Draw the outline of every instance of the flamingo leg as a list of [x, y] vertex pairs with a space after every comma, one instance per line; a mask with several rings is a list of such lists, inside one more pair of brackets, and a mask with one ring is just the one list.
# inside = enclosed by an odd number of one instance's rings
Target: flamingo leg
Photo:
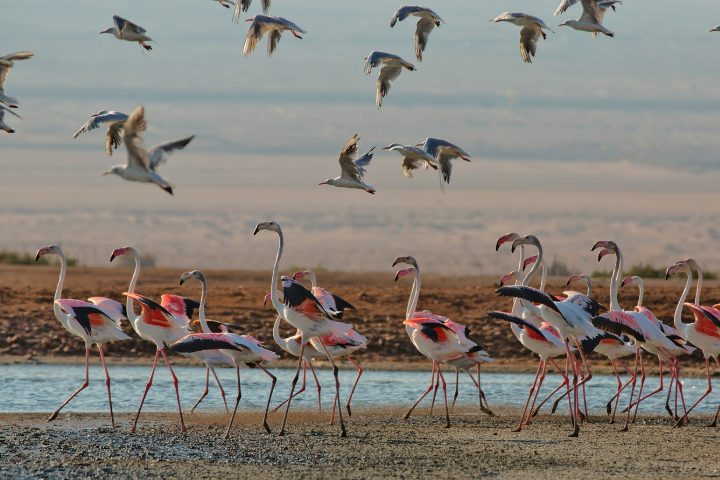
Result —
[[226, 413], [229, 413], [229, 411], [226, 399], [226, 395], [221, 383], [218, 377], [214, 368], [215, 367], [210, 367], [210, 371], [213, 375], [220, 391], [224, 404], [226, 411]]
[[318, 400], [318, 412], [321, 413], [321, 386], [317, 377], [316, 374], [314, 367], [311, 360], [307, 362], [307, 363], [313, 376], [314, 380], [316, 384]]
[[89, 352], [90, 346], [86, 345], [85, 351], [86, 355], [85, 366], [85, 380], [83, 384], [72, 394], [48, 417], [47, 421], [49, 422], [54, 420], [62, 409], [74, 398], [83, 390], [89, 385]]
[[455, 388], [453, 399], [451, 407], [454, 411], [455, 404], [459, 393], [459, 368], [455, 368], [456, 373]]
[[545, 364], [545, 360], [541, 360], [538, 366], [534, 380], [530, 388], [518, 426], [513, 432], [520, 432], [524, 423], [526, 414], [534, 392], [537, 386], [539, 377], [541, 372]]
[[671, 376], [666, 397], [665, 408], [669, 415], [672, 416], [674, 415], [672, 410], [670, 406], [670, 397], [674, 390], [677, 398], [677, 389], [674, 384], [677, 373], [677, 359], [673, 359], [673, 368], [671, 368]]
[[196, 408], [208, 394], [209, 390], [209, 380], [210, 370], [208, 366], [206, 364], [206, 378], [205, 389], [203, 393], [193, 406], [191, 410], [191, 414], [194, 413], [194, 412]]
[[131, 433], [135, 432], [138, 419], [145, 400], [147, 394], [152, 384], [153, 379], [157, 364], [158, 359], [160, 354], [159, 349], [156, 349], [156, 352], [150, 376], [145, 388], [145, 390], [141, 400], [140, 405], [137, 412], [132, 426], [130, 431]]
[[283, 436], [285, 431], [285, 427], [293, 395], [299, 376], [300, 369], [303, 362], [304, 357], [304, 353], [306, 341], [302, 333], [300, 339], [301, 347], [296, 372], [291, 384], [291, 388], [289, 396], [287, 400], [286, 407], [280, 431], [278, 435]]
[[351, 416], [351, 406], [350, 408], [352, 398], [359, 381], [363, 373], [363, 370], [361, 366], [349, 356], [344, 357], [357, 368], [358, 374], [356, 378], [345, 406], [349, 416]]
[[[307, 362], [303, 362], [303, 380], [301, 388], [296, 392], [294, 393], [293, 398], [304, 392], [306, 385]], [[284, 401], [277, 405], [272, 411], [273, 414], [275, 412], [288, 402], [285, 399]]]
[[[720, 406], [719, 406], [716, 412], [716, 414], [712, 423], [707, 426], [709, 427], [716, 427], [718, 423], [718, 418], [720, 415]], [[717, 356], [716, 355], [715, 360], [716, 364], [719, 370], [720, 370], [720, 361], [719, 361]]]
[[[494, 412], [490, 410], [484, 393], [481, 387], [481, 370], [480, 363], [476, 363], [477, 377], [477, 384], [478, 392], [480, 407], [481, 411], [487, 415], [491, 416], [495, 416]], [[483, 400], [485, 400], [485, 405], [483, 408]]]
[[[563, 382], [554, 389], [550, 394], [546, 396], [544, 400], [536, 407], [533, 409], [531, 417], [536, 417], [543, 405], [553, 397], [565, 384], [568, 380], [563, 370], [557, 363], [553, 358], [549, 358], [550, 362], [557, 371], [559, 375], [563, 376]], [[557, 399], [553, 407], [553, 414], [559, 401]], [[564, 393], [558, 398], [563, 399], [567, 393]]]
[[237, 393], [235, 405], [227, 428], [224, 436], [225, 440], [229, 435], [237, 410], [239, 403], [241, 399], [241, 388], [240, 371], [240, 367], [238, 363], [236, 363], [235, 368], [236, 368], [237, 386]]
[[710, 358], [706, 356], [706, 367], [708, 387], [704, 394], [684, 413], [683, 417], [678, 420], [675, 426], [682, 426], [688, 420], [688, 416], [697, 405], [706, 397], [712, 392], [712, 385], [710, 373]]
[[446, 428], [450, 428], [450, 421], [448, 404], [447, 397], [446, 386], [446, 382], [442, 373], [442, 369], [438, 365], [438, 375], [442, 383], [444, 402], [445, 406], [446, 418]]
[[431, 376], [430, 383], [427, 389], [413, 405], [408, 411], [403, 418], [406, 420], [409, 418], [413, 411], [422, 400], [432, 389], [434, 384], [435, 376], [436, 365], [437, 361], [433, 361], [432, 364]]
[[[617, 398], [621, 389], [622, 385], [622, 381], [619, 374], [617, 367], [616, 359], [611, 359], [611, 363], [617, 382], [617, 388], [616, 395], [612, 398]], [[607, 414], [610, 415], [612, 411], [612, 399], [607, 402], [606, 407]]]
[[277, 382], [277, 378], [272, 374], [262, 365], [258, 364], [257, 367], [259, 368], [267, 375], [271, 378], [271, 388], [269, 393], [265, 411], [263, 419], [263, 427], [267, 433], [272, 433], [268, 423], [267, 419], [270, 405], [273, 393], [275, 387]]
[[616, 416], [619, 403], [620, 396], [625, 389], [627, 387], [631, 384], [635, 376], [634, 372], [626, 367], [624, 368], [630, 377], [626, 383], [622, 385], [622, 386], [618, 391], [615, 396], [610, 399], [609, 404], [614, 398], [615, 402], [611, 419], [609, 423], [614, 425]]
[[[636, 409], [633, 418], [633, 424], [637, 416], [638, 407], [640, 403], [648, 398], [653, 396], [663, 391], [664, 387], [664, 382], [663, 377], [664, 375], [663, 362], [660, 358], [658, 363], [659, 367], [659, 378], [660, 380], [658, 388], [644, 396], [639, 396], [639, 397], [635, 405]], [[642, 381], [641, 383], [641, 393], [642, 391]]]
[[169, 362], [165, 353], [164, 349], [159, 349], [167, 366], [170, 371], [173, 381], [174, 387], [176, 392], [176, 396], [182, 432], [186, 432], [187, 430], [184, 423], [181, 405], [179, 395], [179, 390], [178, 386], [179, 382]]
[[[642, 356], [642, 351], [641, 354], [641, 380], [640, 387], [637, 398], [638, 399], [635, 405], [635, 411], [633, 415], [632, 423], [634, 423], [636, 418], [639, 407], [639, 405], [642, 400], [642, 394], [645, 381], [646, 377], [644, 365], [644, 360]], [[631, 410], [632, 402], [631, 402], [627, 408]], [[661, 372], [662, 374], [662, 369]]]
[[104, 354], [103, 348], [101, 344], [97, 344], [101, 360], [104, 370], [106, 378], [106, 384], [108, 395], [109, 406], [111, 419], [112, 427], [115, 428], [115, 426], [113, 410], [111, 394], [111, 384], [110, 377], [108, 371]]
[[590, 368], [587, 362], [581, 345], [577, 338], [573, 337], [574, 342], [579, 353], [582, 364], [585, 368], [587, 375], [583, 375], [581, 366], [578, 364], [578, 369], [582, 377], [582, 379], [579, 385], [582, 385], [583, 398], [584, 406], [584, 415], [586, 422], [589, 418], [587, 405], [586, 390], [585, 384], [592, 379], [592, 373]]
[[[430, 414], [431, 417], [434, 409], [434, 405], [439, 387], [440, 385], [440, 380], [439, 376], [437, 376], [431, 403]], [[439, 363], [438, 365], [438, 370], [439, 368]]]
[[579, 434], [579, 423], [577, 420], [573, 406], [571, 395], [570, 396], [571, 390], [569, 383], [569, 376], [571, 365], [573, 369], [573, 389], [575, 389], [577, 382], [577, 377], [574, 366], [574, 356], [570, 349], [567, 339], [565, 339], [564, 342], [566, 350], [566, 357], [565, 376], [566, 380], [565, 383], [569, 409], [570, 419], [573, 425], [573, 431], [571, 434], [572, 437], [577, 437]]
[[[632, 384], [630, 397], [628, 405], [631, 405], [634, 396], [637, 379], [638, 368], [641, 363], [642, 350], [639, 344], [636, 347], [636, 351], [634, 371], [634, 375], [632, 380]], [[626, 420], [624, 426], [621, 431], [629, 431], [630, 409], [628, 408], [626, 416]]]
[[546, 375], [547, 367], [547, 359], [544, 362], [544, 367], [540, 377], [540, 379], [531, 404], [528, 415], [524, 423], [526, 426], [532, 423], [530, 419], [534, 416], [535, 406], [542, 386]]
[[338, 373], [338, 368], [334, 361], [334, 360], [328, 351], [326, 346], [320, 342], [322, 346], [325, 354], [330, 362], [333, 368], [333, 374], [335, 378], [336, 392], [335, 398], [338, 409], [338, 417], [340, 429], [340, 437], [346, 437], [347, 435], [342, 413], [342, 409], [340, 395], [340, 383]]

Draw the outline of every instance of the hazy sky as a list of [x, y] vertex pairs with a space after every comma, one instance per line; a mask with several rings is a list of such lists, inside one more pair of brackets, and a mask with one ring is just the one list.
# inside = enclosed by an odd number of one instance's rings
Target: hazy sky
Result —
[[[265, 56], [265, 41], [249, 59], [241, 55], [247, 24], [232, 24], [231, 12], [208, 0], [53, 1], [5, 2], [0, 20], [0, 44], [5, 52], [33, 49], [36, 58], [18, 64], [7, 81], [7, 93], [20, 98], [22, 120], [8, 119], [18, 132], [0, 136], [0, 246], [31, 250], [57, 240], [87, 263], [100, 263], [117, 244], [139, 244], [166, 264], [263, 267], [272, 260], [272, 246], [248, 236], [256, 220], [283, 218], [297, 248], [289, 264], [321, 264], [333, 268], [384, 268], [386, 256], [420, 252], [434, 270], [493, 272], [501, 267], [491, 248], [496, 236], [510, 230], [542, 232], [550, 251], [582, 268], [593, 266], [586, 250], [598, 237], [615, 238], [640, 260], [668, 262], [693, 254], [720, 269], [720, 254], [715, 255], [720, 154], [720, 93], [716, 58], [720, 35], [707, 31], [720, 21], [720, 3], [710, 0], [687, 2], [627, 2], [605, 18], [616, 38], [597, 38], [556, 25], [581, 13], [578, 5], [562, 18], [552, 17], [557, 0], [427, 1], [448, 23], [432, 33], [424, 61], [418, 65], [413, 54], [413, 21], [388, 27], [397, 0], [273, 0], [272, 14], [284, 16], [309, 31], [301, 41], [285, 34], [274, 57]], [[162, 167], [164, 175], [177, 185], [175, 199], [156, 188], [98, 175], [113, 162], [104, 157], [102, 133], [93, 132], [72, 140], [71, 135], [90, 113], [105, 108], [129, 112], [137, 103], [146, 105], [148, 145], [195, 133], [196, 140]], [[443, 137], [466, 148], [475, 160], [457, 165], [447, 194], [440, 194], [435, 176], [420, 174], [411, 183], [402, 178], [397, 157], [378, 152], [366, 179], [379, 190], [377, 196], [316, 186], [318, 182], [336, 174], [338, 148], [356, 131], [362, 136], [361, 148], [393, 142], [415, 143], [427, 136]], [[373, 49], [396, 53], [417, 64], [419, 70], [401, 74], [379, 112], [374, 105], [375, 77], [362, 74], [363, 58]], [[534, 63], [526, 66], [518, 55], [518, 27], [486, 21], [507, 9], [541, 16], [556, 32], [540, 43]], [[153, 52], [96, 32], [110, 26], [113, 12], [143, 25], [153, 39]], [[122, 162], [126, 156], [122, 147], [111, 160]], [[254, 1], [249, 14], [259, 13], [260, 0]], [[388, 243], [402, 252], [385, 252]]]

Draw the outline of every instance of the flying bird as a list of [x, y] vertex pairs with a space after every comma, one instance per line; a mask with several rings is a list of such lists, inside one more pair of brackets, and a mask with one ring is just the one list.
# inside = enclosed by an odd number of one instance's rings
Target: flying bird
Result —
[[21, 51], [5, 55], [0, 58], [0, 103], [3, 103], [11, 108], [18, 108], [18, 101], [15, 97], [6, 96], [4, 89], [8, 74], [14, 65], [14, 61], [19, 60], [25, 60], [34, 56], [33, 52], [29, 51]]
[[509, 22], [521, 27], [520, 36], [520, 52], [522, 60], [526, 63], [532, 63], [532, 59], [536, 53], [538, 39], [542, 36], [543, 39], [548, 38], [543, 29], [544, 28], [554, 33], [542, 20], [534, 16], [522, 13], [515, 13], [505, 12], [490, 21], [499, 22]]
[[141, 133], [145, 131], [147, 127], [144, 115], [144, 106], [138, 106], [132, 111], [123, 128], [123, 140], [126, 146], [128, 158], [125, 164], [114, 165], [102, 175], [115, 174], [126, 180], [139, 182], [154, 183], [172, 195], [173, 191], [172, 186], [156, 172], [157, 167], [167, 160], [167, 156], [176, 150], [185, 148], [193, 139], [195, 135], [178, 140], [161, 144], [149, 149], [145, 147]]
[[102, 110], [92, 115], [73, 135], [73, 138], [77, 138], [81, 134], [96, 129], [105, 124], [109, 124], [106, 134], [105, 150], [110, 157], [114, 149], [117, 149], [122, 143], [122, 129], [125, 123], [128, 118], [127, 114], [121, 112], [105, 110]]
[[382, 100], [387, 94], [393, 81], [399, 76], [403, 67], [414, 72], [415, 66], [396, 55], [377, 51], [373, 51], [365, 58], [366, 62], [364, 68], [364, 72], [369, 75], [374, 67], [379, 67], [382, 63], [382, 67], [376, 84], [376, 105], [378, 109], [382, 106]]
[[411, 145], [405, 145], [397, 143], [393, 143], [383, 148], [383, 150], [387, 150], [397, 152], [403, 156], [402, 170], [403, 174], [406, 178], [413, 178], [413, 171], [424, 165], [425, 169], [432, 168], [436, 171], [438, 167], [435, 164], [435, 158], [425, 150], [417, 146]]
[[423, 143], [415, 146], [421, 146], [436, 160], [439, 165], [440, 169], [441, 188], [444, 188], [444, 183], [450, 183], [450, 178], [452, 170], [452, 166], [451, 161], [456, 158], [460, 158], [470, 163], [470, 155], [461, 148], [445, 140], [429, 137]]
[[252, 18], [245, 21], [252, 22], [246, 36], [243, 51], [243, 55], [247, 57], [252, 53], [265, 34], [269, 34], [268, 45], [268, 56], [271, 56], [280, 40], [283, 31], [288, 30], [297, 38], [302, 39], [301, 33], [307, 33], [297, 25], [290, 21], [281, 17], [262, 15], [257, 15]]
[[355, 133], [345, 145], [342, 150], [339, 157], [339, 161], [341, 168], [341, 176], [322, 181], [319, 185], [330, 185], [338, 187], [362, 189], [369, 193], [374, 194], [375, 188], [363, 182], [363, 178], [365, 173], [365, 167], [367, 167], [372, 159], [374, 146], [359, 158], [356, 159], [360, 137]]
[[22, 118], [10, 109], [4, 104], [0, 102], [0, 129], [8, 133], [13, 133], [16, 131], [4, 122], [4, 117], [6, 112], [11, 114], [18, 118]]
[[136, 42], [147, 51], [152, 50], [152, 47], [144, 43], [153, 40], [146, 35], [146, 30], [138, 25], [115, 14], [112, 15], [114, 26], [105, 29], [99, 32], [99, 34], [109, 33], [114, 35], [117, 39]]
[[[253, 0], [238, 0], [235, 4], [235, 9], [233, 15], [233, 21], [238, 24], [241, 12], [246, 12], [249, 8]], [[269, 0], [262, 0], [262, 7], [263, 13], [267, 13], [270, 7], [271, 1]], [[222, 1], [223, 0], [217, 0]]]
[[[616, 9], [615, 4], [622, 4], [622, 0], [598, 0], [598, 6], [601, 11], [601, 15], [600, 20], [608, 8], [612, 8], [614, 12]], [[554, 15], [558, 16], [567, 11], [567, 9], [579, 2], [581, 0], [562, 0], [554, 13]]]
[[429, 8], [418, 6], [402, 6], [396, 11], [391, 20], [390, 25], [392, 29], [398, 21], [402, 21], [411, 15], [419, 17], [415, 34], [415, 52], [418, 61], [422, 61], [422, 55], [427, 45], [429, 35], [435, 26], [440, 27], [441, 23], [445, 23], [443, 19]]
[[709, 31], [711, 32], [720, 32], [720, 26], [718, 26], [714, 27], [714, 28]]
[[581, 0], [583, 12], [579, 20], [569, 20], [559, 25], [562, 26], [568, 26], [576, 30], [594, 33], [602, 33], [610, 37], [614, 37], [614, 33], [609, 30], [602, 25], [602, 21], [604, 14], [604, 10], [601, 9], [599, 5], [599, 0]]
[[235, 2], [232, 0], [210, 0], [213, 1], [224, 7], [229, 9], [232, 5], [235, 5]]

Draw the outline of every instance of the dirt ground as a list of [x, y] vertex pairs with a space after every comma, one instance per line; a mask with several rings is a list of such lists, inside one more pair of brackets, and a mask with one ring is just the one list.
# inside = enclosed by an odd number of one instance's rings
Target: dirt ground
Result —
[[[0, 362], [37, 361], [82, 361], [83, 342], [64, 331], [52, 312], [52, 304], [59, 268], [51, 266], [0, 266], [0, 301], [3, 305], [0, 321]], [[358, 310], [345, 318], [370, 339], [368, 349], [360, 357], [364, 363], [381, 368], [413, 368], [426, 363], [409, 342], [402, 323], [411, 283], [408, 278], [394, 284], [394, 270], [389, 268], [387, 273], [356, 274], [333, 272], [318, 272], [319, 284], [349, 300]], [[467, 325], [480, 338], [496, 361], [488, 370], [531, 370], [535, 361], [533, 355], [520, 346], [506, 323], [485, 317], [490, 309], [508, 310], [510, 301], [495, 296], [497, 277], [448, 277], [424, 274], [419, 309], [427, 309]], [[272, 306], [263, 306], [262, 300], [269, 287], [271, 271], [205, 271], [209, 281], [208, 318], [245, 325], [248, 332], [272, 346], [272, 325], [276, 315]], [[69, 298], [86, 298], [93, 295], [102, 295], [122, 301], [132, 272], [131, 266], [120, 266], [105, 268], [69, 268], [62, 296]], [[199, 286], [195, 281], [179, 287], [181, 270], [150, 268], [143, 270], [138, 285], [138, 291], [153, 298], [167, 292], [198, 298]], [[682, 280], [648, 280], [644, 304], [653, 309], [659, 318], [671, 323], [677, 299], [682, 289]], [[107, 346], [113, 362], [149, 362], [155, 347], [150, 343], [136, 340], [115, 343]], [[720, 282], [706, 282], [703, 296], [705, 304], [720, 299]], [[637, 291], [634, 287], [621, 288], [621, 303], [629, 308], [636, 303]], [[606, 281], [596, 280], [594, 296], [607, 305], [608, 291]], [[685, 362], [687, 374], [699, 373], [702, 362], [700, 353]], [[555, 278], [550, 280], [549, 291], [558, 293], [564, 290], [565, 279]], [[594, 363], [603, 371], [607, 362], [598, 357]], [[287, 327], [283, 334], [291, 334]], [[288, 274], [298, 269], [290, 268]]]
[[[522, 433], [513, 433], [517, 411], [500, 409], [498, 418], [479, 415], [469, 407], [453, 414], [453, 426], [446, 430], [440, 416], [428, 417], [427, 409], [417, 410], [417, 415], [404, 422], [401, 410], [358, 410], [348, 424], [348, 438], [339, 438], [336, 426], [329, 426], [327, 416], [306, 412], [291, 412], [287, 435], [267, 434], [260, 428], [260, 414], [243, 412], [227, 441], [221, 438], [226, 416], [213, 414], [187, 416], [188, 433], [181, 434], [175, 414], [155, 413], [142, 415], [138, 433], [129, 434], [130, 415], [118, 415], [118, 426], [113, 432], [106, 414], [64, 414], [51, 424], [40, 414], [0, 414], [0, 477], [5, 478], [217, 478], [409, 478], [418, 479], [463, 478], [553, 479], [564, 478], [698, 478], [720, 476], [720, 460], [717, 454], [719, 429], [701, 426], [709, 420], [696, 418], [689, 427], [673, 428], [669, 418], [642, 418], [626, 433], [618, 431], [618, 425], [609, 425], [605, 419], [595, 418], [583, 427], [579, 439], [568, 438], [569, 424], [566, 417], [540, 417]], [[273, 416], [270, 422], [276, 429], [281, 417]]]

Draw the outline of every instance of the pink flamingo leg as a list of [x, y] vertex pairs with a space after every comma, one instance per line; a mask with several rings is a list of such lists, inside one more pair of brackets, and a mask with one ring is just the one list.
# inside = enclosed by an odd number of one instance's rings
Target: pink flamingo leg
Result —
[[609, 400], [608, 405], [614, 400], [615, 401], [614, 406], [612, 410], [612, 415], [609, 423], [614, 425], [615, 421], [620, 397], [623, 391], [634, 381], [635, 375], [632, 371], [625, 367], [625, 369], [629, 376], [630, 377], [626, 383], [619, 387], [614, 397]]
[[669, 415], [673, 417], [673, 412], [670, 406], [670, 397], [673, 391], [678, 392], [674, 384], [677, 373], [677, 359], [673, 359], [673, 367], [671, 367], [671, 374], [670, 381], [668, 387], [668, 391], [666, 397], [665, 408]]
[[206, 378], [205, 389], [203, 393], [193, 406], [191, 410], [191, 414], [194, 413], [194, 412], [196, 408], [208, 394], [209, 390], [209, 380], [210, 370], [208, 366], [206, 364]]
[[235, 369], [236, 367], [237, 387], [237, 394], [234, 409], [224, 436], [225, 440], [228, 437], [236, 414], [239, 403], [241, 399], [241, 387], [240, 370], [240, 366], [236, 363]]
[[115, 428], [115, 426], [113, 410], [111, 394], [111, 382], [107, 367], [103, 349], [102, 344], [97, 344], [101, 360], [104, 370], [106, 378], [106, 389], [107, 387], [109, 405], [112, 427]]
[[537, 385], [530, 407], [524, 422], [522, 423], [526, 426], [532, 424], [531, 419], [534, 408], [545, 378], [547, 369], [547, 360], [540, 360], [543, 364], [543, 368]]
[[[635, 405], [635, 411], [633, 416], [632, 423], [634, 423], [636, 418], [639, 407], [639, 405], [642, 400], [642, 394], [645, 381], [646, 377], [644, 365], [644, 360], [642, 356], [642, 351], [641, 354], [641, 380], [640, 387], [637, 398], [638, 399]], [[631, 402], [627, 409], [631, 409], [632, 403]]]
[[285, 432], [285, 427], [293, 395], [299, 376], [300, 369], [303, 362], [306, 340], [302, 334], [300, 339], [301, 347], [300, 354], [299, 354], [297, 367], [296, 372], [291, 384], [291, 388], [289, 396], [287, 400], [286, 407], [280, 431], [278, 435], [283, 436]]
[[[476, 363], [477, 377], [477, 384], [480, 407], [481, 411], [487, 415], [491, 416], [495, 416], [494, 412], [490, 410], [484, 393], [481, 387], [481, 370], [480, 363]], [[485, 400], [485, 405], [483, 408], [483, 400]]]
[[317, 377], [316, 374], [312, 361], [308, 361], [307, 363], [313, 376], [316, 386], [317, 390], [318, 404], [318, 413], [322, 413], [321, 404], [321, 386]]
[[221, 396], [223, 400], [226, 411], [226, 413], [229, 413], [229, 411], [226, 399], [226, 395], [221, 383], [218, 377], [214, 368], [215, 367], [210, 367], [210, 370], [214, 377], [221, 394]]
[[576, 417], [571, 396], [571, 389], [569, 383], [570, 368], [573, 367], [573, 390], [576, 391], [577, 377], [574, 366], [574, 356], [570, 349], [569, 343], [565, 339], [566, 356], [565, 378], [569, 379], [565, 382], [569, 409], [570, 419], [574, 427], [571, 436], [576, 437], [579, 435], [579, 423]]
[[431, 376], [430, 383], [427, 389], [413, 405], [408, 411], [403, 418], [406, 420], [409, 418], [413, 411], [422, 400], [432, 389], [435, 381], [435, 377], [436, 365], [437, 362], [433, 361], [432, 364]]
[[446, 428], [450, 428], [450, 421], [448, 403], [447, 398], [446, 383], [439, 364], [438, 366], [438, 375], [442, 383], [444, 401], [446, 414]]
[[581, 345], [577, 338], [573, 337], [574, 342], [579, 353], [582, 364], [585, 368], [587, 375], [582, 374], [582, 370], [579, 364], [577, 367], [582, 377], [582, 379], [579, 385], [582, 385], [583, 392], [583, 396], [585, 415], [585, 420], [588, 420], [588, 412], [586, 394], [585, 384], [592, 379], [592, 373], [590, 368], [587, 362]]
[[[663, 361], [660, 359], [658, 363], [659, 367], [659, 378], [660, 380], [658, 388], [644, 396], [640, 396], [635, 405], [635, 413], [633, 417], [633, 424], [637, 416], [638, 407], [640, 403], [648, 398], [653, 396], [663, 391], [664, 387], [664, 383], [663, 376], [664, 376]], [[642, 393], [642, 381], [641, 384], [641, 388], [640, 392]]]
[[350, 408], [352, 398], [361, 376], [363, 373], [362, 367], [349, 356], [344, 357], [357, 368], [358, 374], [356, 378], [345, 406], [349, 416], [351, 416], [351, 406]]
[[[434, 404], [436, 399], [437, 394], [440, 384], [440, 380], [439, 376], [437, 376], [431, 403], [430, 414], [430, 416], [432, 416], [434, 408]], [[438, 367], [439, 369], [439, 365], [438, 363]]]
[[130, 431], [131, 433], [135, 432], [138, 419], [145, 400], [147, 394], [152, 384], [157, 363], [160, 354], [159, 349], [156, 349], [156, 352], [150, 376], [145, 388], [144, 394], [143, 394], [140, 405], [136, 414], [132, 427]]
[[181, 425], [181, 429], [183, 433], [187, 431], [184, 422], [179, 394], [179, 390], [178, 386], [179, 382], [169, 362], [165, 353], [164, 349], [159, 349], [167, 366], [170, 371], [173, 381], [174, 386], [176, 393], [176, 397]]
[[50, 415], [47, 420], [49, 422], [54, 420], [62, 409], [74, 398], [83, 390], [89, 385], [89, 350], [90, 346], [86, 344], [85, 354], [86, 352], [85, 371], [85, 380], [83, 384], [61, 404], [59, 408]]
[[[718, 423], [718, 418], [720, 415], [720, 406], [719, 406], [716, 412], [716, 414], [712, 423], [707, 426], [709, 427], [716, 427]], [[717, 355], [715, 358], [716, 366], [717, 364], [719, 371], [720, 369], [720, 360], [719, 362]]]
[[[628, 405], [631, 405], [634, 397], [635, 389], [637, 381], [638, 366], [643, 362], [641, 361], [642, 355], [642, 351], [639, 344], [636, 347], [636, 354], [634, 370], [634, 375], [632, 380], [632, 384], [630, 397]], [[630, 408], [627, 409], [626, 420], [624, 426], [621, 431], [625, 432], [629, 430], [630, 412]]]
[[684, 413], [683, 417], [678, 420], [675, 426], [682, 426], [688, 420], [688, 416], [697, 405], [706, 397], [712, 392], [712, 385], [710, 371], [710, 358], [706, 356], [706, 367], [708, 387], [704, 394]]
[[[456, 367], [455, 370], [456, 373], [455, 388], [451, 407], [454, 411], [456, 401], [459, 393], [459, 368]], [[473, 380], [474, 382], [474, 377]]]
[[534, 380], [530, 388], [518, 426], [513, 432], [520, 432], [524, 423], [527, 412], [529, 406], [535, 390], [538, 384], [538, 380], [540, 376], [542, 370], [544, 369], [545, 361], [541, 360], [538, 366]]
[[274, 389], [277, 382], [277, 378], [272, 374], [262, 365], [258, 364], [257, 367], [259, 368], [267, 375], [271, 378], [271, 388], [269, 393], [265, 411], [263, 421], [263, 427], [267, 433], [272, 433], [267, 420], [270, 405]]
[[342, 413], [342, 408], [340, 396], [340, 384], [338, 372], [338, 368], [334, 360], [328, 351], [326, 346], [320, 342], [323, 348], [325, 354], [332, 366], [333, 370], [333, 374], [335, 378], [335, 385], [336, 387], [335, 398], [338, 410], [338, 418], [340, 429], [340, 437], [346, 437], [347, 435]]
[[[296, 392], [294, 393], [293, 398], [294, 398], [300, 394], [305, 391], [306, 385], [307, 362], [303, 362], [303, 380], [301, 388]], [[285, 399], [284, 401], [277, 405], [272, 411], [272, 413], [274, 413], [284, 405], [288, 402]]]
[[[531, 417], [534, 417], [538, 415], [539, 411], [545, 403], [549, 401], [569, 380], [565, 375], [565, 373], [561, 367], [557, 363], [554, 359], [550, 358], [549, 360], [560, 376], [563, 377], [563, 382], [559, 385], [548, 395], [545, 398], [537, 407], [534, 407]], [[557, 405], [557, 403], [568, 393], [563, 393], [555, 403], [553, 406], [553, 414], [555, 410]]]

